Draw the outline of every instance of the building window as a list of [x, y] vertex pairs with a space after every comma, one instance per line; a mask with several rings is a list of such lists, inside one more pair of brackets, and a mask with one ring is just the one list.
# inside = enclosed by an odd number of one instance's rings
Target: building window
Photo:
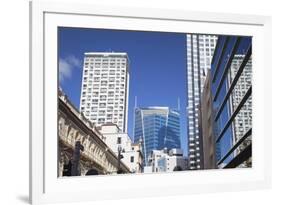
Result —
[[121, 144], [121, 137], [118, 137], [117, 140], [117, 144]]
[[132, 164], [134, 161], [134, 156], [131, 156], [130, 161]]

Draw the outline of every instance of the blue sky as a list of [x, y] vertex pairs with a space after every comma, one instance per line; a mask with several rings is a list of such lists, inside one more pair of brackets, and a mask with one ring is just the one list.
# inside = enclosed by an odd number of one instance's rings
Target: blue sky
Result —
[[128, 133], [133, 138], [133, 121], [134, 101], [136, 95], [138, 107], [155, 106], [167, 106], [173, 108], [177, 108], [177, 99], [180, 98], [181, 108], [181, 144], [186, 154], [187, 152], [187, 138], [186, 115], [185, 109], [186, 103], [186, 35], [178, 33], [128, 31], [97, 29], [68, 28], [59, 28], [58, 36], [59, 38], [59, 67], [60, 85], [63, 90], [76, 107], [79, 108], [81, 80], [84, 52], [107, 52], [111, 51], [118, 52], [127, 52], [130, 60], [129, 108], [128, 125]]

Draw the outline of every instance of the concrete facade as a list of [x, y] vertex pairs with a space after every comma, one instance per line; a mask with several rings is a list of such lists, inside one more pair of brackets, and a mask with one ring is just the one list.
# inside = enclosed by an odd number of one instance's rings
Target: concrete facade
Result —
[[111, 122], [118, 125], [118, 126], [123, 132], [127, 132], [128, 106], [129, 82], [129, 61], [127, 53], [103, 52], [90, 52], [85, 54], [84, 61], [80, 103], [80, 111], [84, 113], [85, 117], [98, 126]]
[[121, 160], [124, 164], [129, 167], [131, 172], [134, 173], [141, 173], [143, 169], [143, 155], [141, 151], [141, 141], [136, 143], [133, 143], [131, 139], [127, 133], [123, 133], [119, 128], [117, 125], [111, 123], [107, 123], [98, 128], [100, 133], [104, 136], [104, 140], [106, 144], [110, 147], [115, 154], [118, 155], [118, 149], [122, 149], [121, 153], [123, 157]]
[[172, 149], [168, 151], [167, 149], [162, 149], [164, 150], [153, 150], [150, 155], [149, 159], [149, 163], [152, 168], [152, 172], [167, 172], [180, 171], [187, 170], [188, 168], [188, 158], [184, 156], [183, 155], [183, 151], [180, 149]]
[[217, 168], [216, 163], [216, 147], [214, 131], [213, 107], [212, 101], [211, 86], [211, 80], [210, 69], [207, 73], [206, 79], [205, 81], [201, 99], [201, 104], [200, 108], [201, 114], [200, 119], [201, 117], [200, 123], [201, 121], [201, 129], [200, 138], [202, 142], [202, 163], [203, 169], [212, 169]]

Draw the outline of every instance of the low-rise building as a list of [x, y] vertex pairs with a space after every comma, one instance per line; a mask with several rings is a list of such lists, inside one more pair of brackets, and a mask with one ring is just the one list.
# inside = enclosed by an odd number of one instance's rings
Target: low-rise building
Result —
[[128, 134], [123, 132], [122, 131], [116, 124], [110, 123], [106, 123], [98, 128], [100, 133], [103, 135], [105, 143], [110, 147], [118, 157], [119, 153], [123, 156], [122, 157], [121, 161], [129, 167], [131, 172], [134, 173], [141, 173], [143, 170], [143, 155], [141, 151], [141, 141], [134, 143], [132, 141]]
[[188, 158], [185, 156], [183, 156], [183, 152], [181, 149], [177, 149], [175, 148], [168, 151], [167, 147], [162, 150], [153, 150], [150, 155], [149, 158], [149, 163], [152, 168], [152, 172], [169, 172], [187, 170], [188, 168]]
[[119, 161], [118, 157], [105, 142], [104, 138], [92, 123], [84, 117], [83, 113], [80, 113], [72, 104], [60, 88], [58, 95], [58, 165], [58, 177], [67, 176], [78, 176], [93, 175], [112, 174], [116, 174], [118, 170], [123, 173], [131, 173], [130, 168], [123, 163]]
[[152, 170], [152, 166], [144, 166], [143, 172], [146, 173], [152, 173], [153, 171]]

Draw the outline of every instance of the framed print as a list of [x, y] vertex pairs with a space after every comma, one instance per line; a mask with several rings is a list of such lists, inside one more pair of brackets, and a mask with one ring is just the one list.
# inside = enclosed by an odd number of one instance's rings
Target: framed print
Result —
[[151, 9], [145, 9], [100, 6], [88, 4], [37, 1], [30, 3], [30, 109], [30, 200], [32, 204], [139, 197], [244, 190], [270, 187], [271, 183], [271, 83], [270, 79], [271, 71], [271, 17], [245, 15]]

